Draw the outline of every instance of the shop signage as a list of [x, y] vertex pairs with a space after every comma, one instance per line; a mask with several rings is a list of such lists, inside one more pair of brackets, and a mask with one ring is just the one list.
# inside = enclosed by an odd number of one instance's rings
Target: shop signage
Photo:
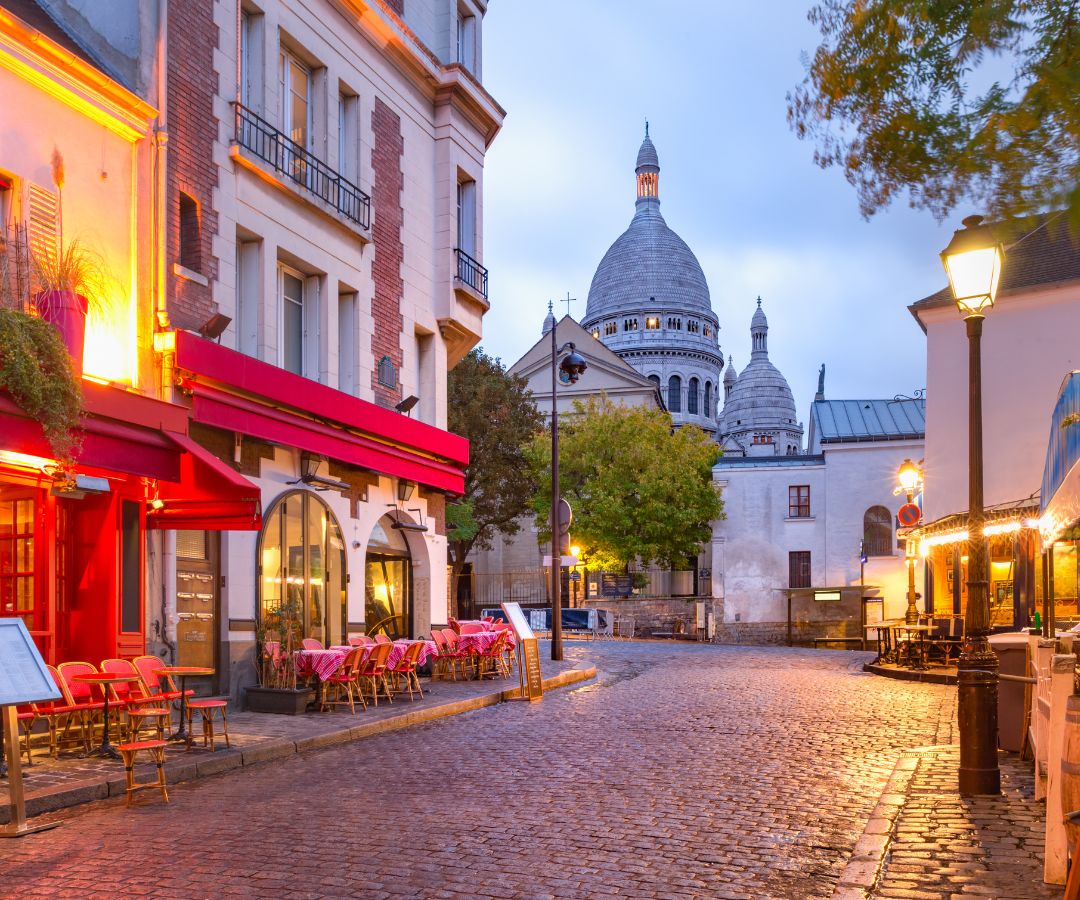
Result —
[[16, 837], [53, 827], [58, 823], [30, 826], [26, 824], [25, 806], [21, 767], [21, 757], [16, 704], [60, 699], [61, 695], [54, 682], [23, 621], [15, 618], [0, 619], [0, 710], [7, 761], [10, 804], [10, 824], [0, 828], [0, 837]]
[[519, 676], [521, 691], [519, 699], [526, 699], [530, 701], [540, 700], [543, 696], [543, 681], [540, 663], [537, 639], [519, 603], [514, 602], [500, 604], [517, 637]]
[[621, 574], [603, 573], [601, 576], [601, 596], [607, 597], [630, 596], [633, 590], [633, 576], [629, 574]]

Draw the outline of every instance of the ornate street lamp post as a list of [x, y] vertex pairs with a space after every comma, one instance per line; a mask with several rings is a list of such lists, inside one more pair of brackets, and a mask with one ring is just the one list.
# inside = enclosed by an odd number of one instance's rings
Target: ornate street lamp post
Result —
[[958, 723], [960, 735], [959, 791], [963, 794], [1000, 794], [1000, 775], [997, 756], [997, 705], [999, 661], [988, 640], [990, 628], [990, 610], [988, 584], [988, 545], [984, 534], [981, 363], [981, 335], [985, 312], [993, 305], [998, 288], [1005, 251], [989, 226], [982, 225], [982, 216], [969, 216], [941, 255], [955, 301], [965, 321], [969, 345], [969, 445], [968, 596], [965, 620], [965, 638], [958, 664]]
[[[918, 624], [919, 615], [916, 603], [915, 570], [917, 561], [916, 548], [916, 542], [909, 537], [905, 540], [908, 582], [907, 595], [908, 606], [905, 615], [905, 623], [911, 625]], [[913, 504], [915, 492], [921, 480], [922, 473], [918, 465], [909, 459], [905, 459], [899, 468], [898, 475], [901, 490], [906, 494], [907, 502], [909, 507]]]
[[[552, 482], [550, 523], [551, 529], [551, 592], [552, 612], [551, 659], [558, 661], [563, 659], [561, 624], [561, 559], [562, 542], [560, 532], [560, 506], [557, 391], [559, 380], [566, 384], [574, 384], [587, 368], [586, 360], [578, 353], [573, 341], [558, 347], [556, 333], [558, 328], [553, 324], [551, 331], [552, 406], [551, 423], [552, 440], [551, 463]], [[559, 363], [558, 359], [562, 353], [568, 353]]]

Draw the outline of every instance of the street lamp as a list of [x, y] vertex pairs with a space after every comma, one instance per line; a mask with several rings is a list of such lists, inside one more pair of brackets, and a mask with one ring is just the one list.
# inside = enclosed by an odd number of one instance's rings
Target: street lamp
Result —
[[[559, 661], [563, 659], [561, 624], [561, 570], [560, 501], [558, 454], [558, 424], [557, 391], [559, 381], [568, 385], [576, 383], [581, 374], [587, 369], [587, 361], [577, 352], [574, 342], [568, 342], [559, 348], [556, 335], [557, 327], [552, 325], [551, 332], [552, 409], [551, 422], [552, 440], [551, 463], [552, 482], [550, 524], [551, 528], [551, 591], [552, 613], [551, 660]], [[559, 363], [559, 356], [564, 353], [568, 354]]]
[[969, 216], [963, 220], [964, 229], [956, 231], [948, 247], [941, 254], [956, 304], [965, 321], [969, 347], [969, 442], [968, 599], [965, 618], [965, 639], [958, 665], [958, 723], [960, 735], [959, 791], [963, 794], [1000, 794], [1000, 775], [997, 756], [997, 705], [999, 661], [988, 640], [990, 625], [987, 540], [984, 534], [981, 362], [981, 337], [984, 314], [993, 304], [998, 289], [1005, 251], [990, 227], [982, 224], [982, 216]]
[[[918, 624], [919, 615], [916, 603], [917, 597], [915, 585], [915, 570], [917, 561], [916, 542], [909, 536], [905, 541], [908, 582], [907, 596], [908, 606], [905, 615], [905, 623], [911, 625]], [[900, 483], [900, 488], [906, 495], [907, 503], [910, 508], [913, 504], [915, 492], [921, 480], [922, 474], [919, 466], [907, 457], [901, 465], [898, 471], [898, 479]]]

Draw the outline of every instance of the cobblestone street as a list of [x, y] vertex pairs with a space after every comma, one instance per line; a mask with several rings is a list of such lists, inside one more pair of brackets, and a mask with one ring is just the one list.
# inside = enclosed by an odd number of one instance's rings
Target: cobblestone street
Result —
[[[602, 677], [592, 684], [550, 694], [538, 705], [508, 703], [453, 718], [174, 787], [168, 807], [148, 794], [129, 812], [118, 799], [63, 813], [61, 828], [4, 844], [0, 853], [0, 893], [5, 897], [162, 896], [545, 897], [585, 896], [790, 898], [829, 897], [903, 751], [950, 742], [955, 688], [886, 680], [860, 672], [862, 653], [656, 643], [572, 643], [566, 655], [599, 665]], [[912, 818], [901, 819], [901, 838], [910, 839]], [[890, 875], [900, 875], [909, 861], [895, 864]]]

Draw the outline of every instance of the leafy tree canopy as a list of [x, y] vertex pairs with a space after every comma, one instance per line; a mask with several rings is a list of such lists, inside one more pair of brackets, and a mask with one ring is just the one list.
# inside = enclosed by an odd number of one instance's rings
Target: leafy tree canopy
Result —
[[819, 0], [808, 15], [824, 39], [809, 62], [806, 80], [788, 96], [788, 119], [798, 136], [816, 141], [815, 159], [822, 167], [839, 166], [857, 191], [863, 215], [869, 217], [906, 190], [912, 207], [928, 209], [941, 220], [962, 200], [995, 218], [1017, 217], [1065, 205], [1075, 231], [1080, 227], [1080, 0]]
[[[560, 490], [573, 509], [572, 542], [581, 547], [590, 567], [617, 572], [635, 560], [664, 567], [682, 567], [711, 537], [711, 522], [722, 516], [723, 504], [710, 471], [721, 453], [715, 442], [699, 429], [689, 425], [673, 431], [670, 416], [661, 410], [619, 405], [603, 397], [575, 403], [575, 412], [559, 420]], [[551, 471], [550, 432], [535, 437], [528, 451], [534, 476], [541, 486], [532, 504], [543, 539], [550, 540]]]
[[487, 356], [481, 349], [474, 349], [448, 375], [448, 429], [470, 440], [470, 463], [465, 475], [465, 492], [460, 500], [447, 505], [447, 523], [449, 543], [455, 573], [460, 572], [472, 547], [488, 549], [495, 531], [513, 535], [520, 529], [517, 519], [527, 512], [536, 484], [529, 476], [523, 448], [542, 426], [542, 418], [532, 400], [524, 379], [507, 374], [499, 359]]

